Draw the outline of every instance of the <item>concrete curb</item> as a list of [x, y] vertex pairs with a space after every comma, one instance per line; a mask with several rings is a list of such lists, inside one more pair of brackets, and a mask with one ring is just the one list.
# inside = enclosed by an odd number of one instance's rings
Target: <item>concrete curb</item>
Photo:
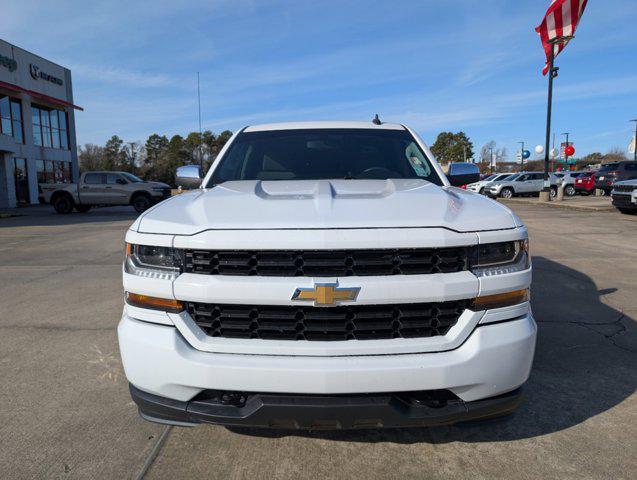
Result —
[[613, 211], [616, 209], [612, 205], [600, 206], [574, 205], [568, 201], [563, 201], [559, 202], [555, 201], [547, 202], [540, 202], [536, 200], [531, 201], [519, 199], [507, 199], [509, 200], [498, 199], [498, 201], [502, 201], [502, 203], [510, 203], [545, 206], [557, 208], [585, 211]]

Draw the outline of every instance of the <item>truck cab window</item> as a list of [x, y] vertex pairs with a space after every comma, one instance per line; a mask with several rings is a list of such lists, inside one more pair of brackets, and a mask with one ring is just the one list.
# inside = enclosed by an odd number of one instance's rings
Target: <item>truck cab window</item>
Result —
[[84, 183], [89, 184], [102, 184], [104, 183], [102, 174], [92, 173], [86, 175], [84, 179]]

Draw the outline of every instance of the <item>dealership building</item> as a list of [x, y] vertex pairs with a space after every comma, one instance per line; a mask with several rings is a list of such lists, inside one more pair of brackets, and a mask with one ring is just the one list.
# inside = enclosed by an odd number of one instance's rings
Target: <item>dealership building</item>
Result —
[[0, 209], [38, 203], [38, 184], [53, 182], [68, 183], [78, 180], [77, 150], [74, 111], [83, 109], [74, 105], [70, 70], [6, 42], [0, 39]]

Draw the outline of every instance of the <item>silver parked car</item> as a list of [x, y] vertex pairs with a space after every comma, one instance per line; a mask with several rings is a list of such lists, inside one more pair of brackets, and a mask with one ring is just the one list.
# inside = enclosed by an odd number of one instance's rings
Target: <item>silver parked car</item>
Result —
[[487, 177], [480, 181], [467, 185], [467, 190], [473, 191], [482, 194], [486, 193], [486, 190], [492, 183], [504, 180], [513, 175], [510, 173], [496, 173]]
[[576, 171], [566, 171], [562, 172], [555, 172], [553, 175], [556, 177], [557, 185], [564, 187], [564, 194], [567, 196], [574, 196], [576, 193], [575, 187], [575, 183], [576, 179], [587, 174], [586, 172]]
[[[521, 172], [502, 181], [493, 183], [487, 190], [487, 194], [492, 197], [511, 198], [515, 196], [530, 195], [536, 195], [543, 189], [544, 181], [544, 172]], [[549, 174], [551, 185], [551, 196], [555, 196], [557, 189], [557, 178], [554, 174]]]

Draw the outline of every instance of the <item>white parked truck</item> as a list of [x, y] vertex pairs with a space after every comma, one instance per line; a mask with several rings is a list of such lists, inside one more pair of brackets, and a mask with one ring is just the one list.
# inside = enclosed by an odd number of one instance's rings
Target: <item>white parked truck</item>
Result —
[[143, 212], [156, 203], [171, 196], [171, 187], [165, 183], [145, 181], [128, 172], [107, 171], [101, 172], [94, 171], [81, 174], [79, 183], [56, 183], [40, 184], [40, 199], [42, 203], [52, 204], [56, 212], [63, 214], [71, 213], [74, 208], [81, 213], [85, 213], [93, 207], [103, 206], [132, 205], [138, 213]]
[[412, 130], [402, 125], [359, 122], [304, 122], [246, 127], [233, 135], [202, 180], [197, 168], [184, 168], [178, 176], [201, 182], [201, 188], [172, 197], [142, 214], [127, 231], [123, 278], [125, 304], [118, 330], [120, 350], [130, 391], [142, 417], [150, 421], [187, 426], [203, 423], [280, 428], [339, 429], [434, 425], [506, 415], [517, 407], [534, 358], [536, 327], [528, 300], [531, 275], [527, 229], [513, 211], [484, 196], [455, 187], [479, 180], [475, 164], [452, 164], [446, 176], [425, 144]]

